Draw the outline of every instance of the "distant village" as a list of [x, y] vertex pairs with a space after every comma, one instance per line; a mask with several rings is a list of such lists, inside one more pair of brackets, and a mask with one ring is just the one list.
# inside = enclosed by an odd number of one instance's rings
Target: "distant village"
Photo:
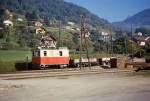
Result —
[[[59, 40], [55, 38], [55, 37], [51, 35], [49, 36], [47, 33], [47, 28], [49, 29], [54, 28], [62, 30], [76, 34], [76, 35], [79, 40], [80, 36], [81, 27], [80, 25], [70, 21], [65, 24], [61, 23], [62, 22], [57, 20], [55, 21], [51, 21], [49, 22], [49, 26], [45, 27], [45, 23], [42, 19], [30, 21], [27, 21], [23, 18], [19, 17], [15, 19], [17, 20], [15, 21], [20, 22], [27, 22], [29, 27], [32, 26], [34, 26], [35, 31], [32, 33], [34, 33], [41, 36], [41, 40], [40, 38], [37, 46], [44, 47], [44, 46], [49, 47], [56, 48]], [[142, 35], [145, 33], [137, 32], [139, 33], [132, 33], [133, 35], [131, 39], [133, 41], [139, 45], [140, 47], [144, 47], [146, 45], [150, 43], [150, 36], [146, 36]], [[14, 15], [9, 10], [5, 10], [5, 13], [3, 23], [4, 26], [2, 27], [0, 27], [0, 33], [2, 36], [4, 28], [4, 27], [7, 28], [15, 26], [13, 17]], [[99, 31], [98, 33], [99, 34], [95, 36], [93, 35], [95, 42], [97, 37], [98, 41], [101, 40], [105, 42], [106, 41], [111, 41], [111, 37], [113, 41], [117, 40], [117, 38], [113, 37], [110, 32], [103, 31]], [[92, 35], [90, 31], [96, 31], [96, 28], [93, 27], [89, 25], [86, 25], [87, 29], [88, 29], [85, 34], [85, 37], [91, 37]]]

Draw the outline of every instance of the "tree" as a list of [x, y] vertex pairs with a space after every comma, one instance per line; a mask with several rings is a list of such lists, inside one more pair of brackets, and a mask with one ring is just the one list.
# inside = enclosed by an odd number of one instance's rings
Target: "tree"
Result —
[[134, 31], [137, 33], [140, 32], [145, 35], [147, 36], [150, 35], [150, 29], [146, 28], [138, 28]]

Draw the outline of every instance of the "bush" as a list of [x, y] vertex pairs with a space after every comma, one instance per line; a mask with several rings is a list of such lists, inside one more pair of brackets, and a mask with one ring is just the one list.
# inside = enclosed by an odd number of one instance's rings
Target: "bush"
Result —
[[16, 70], [19, 71], [29, 70], [32, 69], [32, 63], [30, 61], [29, 63], [25, 62], [21, 61], [23, 62], [16, 62], [15, 65]]
[[16, 71], [15, 64], [15, 62], [6, 62], [0, 61], [0, 73], [14, 72]]
[[27, 63], [22, 61], [23, 62], [19, 61], [21, 62], [8, 62], [0, 61], [0, 73], [8, 73], [12, 72], [21, 71], [28, 70], [32, 68], [32, 63], [31, 62]]

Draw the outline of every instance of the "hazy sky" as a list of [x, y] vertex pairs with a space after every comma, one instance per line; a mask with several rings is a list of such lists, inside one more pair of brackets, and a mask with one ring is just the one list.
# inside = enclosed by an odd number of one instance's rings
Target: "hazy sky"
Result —
[[101, 17], [106, 19], [111, 22], [124, 20], [126, 18], [129, 16], [131, 16], [136, 13], [141, 11], [147, 8], [150, 8], [150, 0], [66, 0], [64, 1], [72, 2], [83, 7], [87, 8], [87, 9]]

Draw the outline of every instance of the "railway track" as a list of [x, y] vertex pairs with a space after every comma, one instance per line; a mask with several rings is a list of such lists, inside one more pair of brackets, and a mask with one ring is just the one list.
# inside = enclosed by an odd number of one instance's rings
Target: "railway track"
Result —
[[0, 79], [3, 80], [8, 80], [23, 79], [38, 78], [46, 77], [50, 77], [65, 76], [81, 75], [99, 74], [106, 73], [126, 73], [135, 72], [131, 70], [127, 70], [113, 69], [81, 69], [83, 70], [77, 69], [55, 69], [53, 70], [39, 70], [25, 71], [13, 73], [7, 74], [0, 74]]

